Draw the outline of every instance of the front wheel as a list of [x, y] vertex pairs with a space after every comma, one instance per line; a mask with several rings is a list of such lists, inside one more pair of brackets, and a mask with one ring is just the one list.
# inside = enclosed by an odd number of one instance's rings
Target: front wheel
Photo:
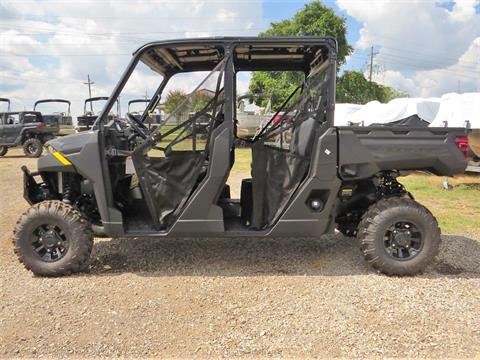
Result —
[[0, 156], [2, 156], [6, 155], [8, 151], [8, 147], [6, 146], [0, 146]]
[[70, 206], [60, 201], [44, 201], [34, 205], [22, 215], [16, 224], [13, 236], [14, 249], [21, 263], [35, 274], [42, 276], [60, 276], [81, 271], [88, 265], [88, 261], [93, 245], [93, 235], [88, 222], [81, 214]]
[[26, 156], [34, 158], [37, 158], [41, 156], [43, 149], [43, 144], [39, 139], [33, 138], [29, 138], [31, 139], [26, 140], [23, 145], [23, 149]]
[[425, 207], [413, 200], [405, 198], [388, 198], [383, 199], [372, 205], [364, 215], [359, 225], [357, 238], [364, 257], [375, 269], [388, 275], [396, 275], [400, 276], [413, 275], [423, 272], [438, 253], [441, 240], [438, 224], [434, 216]]

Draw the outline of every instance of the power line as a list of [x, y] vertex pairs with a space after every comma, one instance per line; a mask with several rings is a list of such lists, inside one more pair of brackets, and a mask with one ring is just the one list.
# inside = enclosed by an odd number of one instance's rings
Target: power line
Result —
[[[480, 63], [477, 64], [477, 66], [473, 65], [466, 65], [462, 64], [465, 63], [459, 59], [457, 59], [457, 63], [453, 64], [447, 64], [443, 62], [439, 62], [434, 60], [427, 60], [419, 59], [422, 63], [427, 64], [429, 64], [435, 66], [441, 66], [445, 67], [450, 66], [455, 66], [459, 67], [464, 68], [468, 71], [470, 70], [475, 71], [478, 65], [480, 68]], [[380, 57], [384, 56], [388, 57], [399, 58], [409, 60], [415, 60], [414, 58], [407, 56], [398, 55], [384, 52], [380, 52]]]
[[[460, 59], [458, 58], [447, 57], [437, 54], [427, 53], [415, 51], [411, 50], [407, 48], [397, 48], [380, 44], [381, 47], [387, 49], [391, 50], [394, 52], [401, 52], [404, 56], [406, 52], [407, 53], [423, 56], [421, 57], [427, 57], [430, 59], [440, 59], [452, 61], [457, 61]], [[463, 62], [468, 63], [476, 65], [480, 64], [480, 62], [476, 61], [465, 61]]]
[[24, 82], [34, 82], [43, 83], [47, 82], [51, 83], [66, 82], [81, 82], [81, 80], [75, 79], [59, 78], [36, 77], [32, 77], [29, 75], [24, 75], [4, 74], [0, 73], [0, 78], [7, 78]]
[[[431, 54], [423, 52], [426, 47], [427, 49], [429, 44], [426, 44], [414, 43], [412, 44], [417, 44], [417, 49], [415, 46], [411, 47], [412, 43], [411, 39], [409, 39], [409, 47], [407, 48], [404, 47], [400, 48], [393, 47], [384, 43], [376, 41], [376, 44], [381, 46], [382, 47], [388, 48], [396, 50], [419, 54], [435, 57], [439, 57], [450, 60], [457, 60], [457, 59], [438, 54]], [[405, 41], [405, 39], [402, 39], [389, 36], [386, 36], [382, 34], [383, 35], [374, 35], [377, 37], [393, 40], [397, 43], [401, 43]], [[421, 48], [421, 51], [417, 51], [418, 48]], [[473, 38], [470, 40], [472, 41], [475, 39]], [[410, 50], [413, 49], [415, 50]]]
[[[458, 77], [462, 77], [472, 79], [472, 76], [479, 76], [472, 73], [480, 74], [480, 72], [468, 71], [461, 70], [457, 71], [452, 69], [438, 68], [432, 68], [423, 66], [416, 63], [407, 63], [403, 61], [397, 61], [394, 59], [382, 59], [382, 62], [395, 66], [405, 66], [412, 70], [419, 69], [425, 71], [440, 71], [449, 72], [454, 74]], [[368, 57], [360, 55], [352, 55], [351, 57], [367, 60]], [[471, 72], [471, 75], [466, 74]]]
[[[259, 3], [259, 0], [206, 0], [207, 3], [235, 3]], [[283, 3], [298, 3], [298, 0], [263, 0], [262, 3], [276, 3], [274, 4]], [[22, 2], [25, 3], [37, 3], [37, 0], [11, 0], [9, 1], [3, 1], [4, 4], [11, 3], [18, 3]], [[43, 2], [48, 3], [48, 2], [53, 3], [57, 2], [62, 3], [70, 3], [72, 0], [43, 0]], [[111, 3], [111, 0], [96, 0], [95, 3], [102, 3], [106, 4]], [[156, 3], [165, 4], [165, 0], [150, 0], [151, 3]], [[132, 0], [116, 0], [115, 3], [130, 3]], [[191, 0], [175, 0], [176, 3], [191, 3]], [[76, 0], [76, 3], [92, 2], [89, 0]]]
[[94, 54], [57, 54], [53, 53], [45, 54], [39, 54], [31, 53], [33, 54], [19, 53], [10, 53], [8, 54], [0, 54], [0, 57], [96, 57], [119, 56], [130, 56], [133, 54], [131, 53], [114, 53]]
[[[50, 15], [47, 14], [39, 16], [35, 15], [21, 16], [6, 16], [3, 18], [15, 20], [41, 21], [45, 21], [45, 19], [53, 18], [58, 19], [62, 18], [73, 19], [83, 19], [87, 18], [91, 20], [97, 19], [101, 20], [108, 19], [114, 19], [116, 20], [127, 19], [131, 21], [139, 20], [146, 21], [156, 21], [164, 19], [172, 20], [173, 19], [188, 19], [199, 20], [199, 16], [154, 16], [156, 17], [140, 16], [142, 15], [136, 17], [132, 16], [120, 17], [122, 16], [99, 16], [85, 15], [81, 16], [65, 15]], [[226, 16], [226, 18], [239, 19], [252, 19], [252, 16]], [[262, 17], [262, 21], [268, 22], [271, 21], [276, 21], [272, 18], [266, 18]], [[207, 17], [202, 17], [202, 20], [210, 19]], [[213, 17], [212, 15], [211, 19], [218, 19], [218, 17]]]
[[[132, 39], [134, 37], [129, 37], [128, 35], [171, 34], [181, 33], [185, 32], [194, 33], [214, 32], [225, 31], [223, 32], [238, 31], [262, 31], [266, 28], [236, 28], [216, 29], [212, 30], [208, 29], [200, 30], [185, 29], [181, 29], [169, 31], [155, 31], [147, 32], [143, 31], [139, 32], [124, 32], [116, 31], [92, 33], [85, 32], [79, 31], [68, 31], [55, 29], [45, 28], [44, 29], [40, 28], [30, 27], [18, 25], [0, 25], [0, 28], [5, 28], [10, 31], [12, 28], [23, 29], [31, 29], [39, 31], [43, 31], [36, 33], [30, 33], [36, 35], [45, 35], [49, 33], [56, 34], [67, 34], [87, 36], [118, 36]], [[53, 24], [48, 24], [53, 26]]]
[[[442, 69], [446, 67], [457, 67], [457, 72], [472, 73], [480, 73], [480, 72], [476, 67], [472, 67], [461, 64], [463, 63], [449, 65], [432, 61], [422, 61], [420, 62], [413, 58], [386, 53], [380, 51], [378, 58], [384, 61], [393, 61], [407, 65], [410, 65], [434, 70], [437, 69]], [[361, 58], [365, 60], [369, 60], [371, 55], [365, 55], [356, 53], [350, 56], [352, 58]], [[443, 66], [442, 68], [438, 66]]]

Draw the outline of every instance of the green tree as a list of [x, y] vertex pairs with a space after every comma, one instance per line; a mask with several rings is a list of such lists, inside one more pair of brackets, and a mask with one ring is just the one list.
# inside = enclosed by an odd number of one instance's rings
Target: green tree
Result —
[[321, 0], [315, 0], [305, 5], [303, 9], [294, 14], [293, 18], [283, 20], [279, 22], [270, 23], [270, 28], [259, 35], [268, 37], [273, 36], [331, 36], [337, 40], [338, 46], [337, 62], [340, 66], [345, 63], [346, 56], [353, 52], [353, 48], [348, 43], [346, 37], [347, 28], [345, 18], [337, 15], [332, 9], [322, 4]]
[[[182, 90], [178, 89], [174, 89], [169, 91], [165, 99], [164, 106], [165, 106], [165, 110], [167, 114], [171, 114], [184, 102], [188, 95], [187, 93]], [[178, 112], [180, 112], [181, 114], [182, 110], [180, 108]]]
[[364, 104], [370, 101], [376, 100], [384, 103], [399, 97], [408, 97], [407, 93], [397, 91], [397, 90], [387, 86], [384, 86], [374, 82], [369, 82], [365, 77], [363, 73], [356, 71], [346, 71], [341, 77], [337, 78], [337, 82], [336, 101], [342, 103], [347, 103]]
[[193, 102], [192, 111], [197, 112], [203, 110], [208, 103], [214, 97], [213, 93], [202, 92], [198, 92], [194, 94], [193, 95]]
[[[346, 18], [336, 15], [332, 9], [324, 5], [318, 0], [307, 4], [290, 19], [286, 19], [278, 22], [271, 23], [269, 29], [259, 35], [262, 36], [332, 36], [338, 41], [338, 48], [337, 61], [339, 66], [345, 63], [346, 56], [350, 54], [353, 50], [351, 46], [347, 44], [346, 33]], [[276, 71], [272, 72], [255, 72], [253, 75], [249, 85], [249, 94], [262, 93], [272, 98], [272, 108], [277, 109], [285, 101], [288, 96], [297, 86], [303, 82], [303, 73], [295, 72], [289, 72]], [[264, 99], [256, 105], [265, 106], [266, 99]]]

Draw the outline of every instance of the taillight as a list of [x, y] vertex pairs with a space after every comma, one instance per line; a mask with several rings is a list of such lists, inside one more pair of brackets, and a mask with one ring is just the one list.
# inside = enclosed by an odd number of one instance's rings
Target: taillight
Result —
[[275, 116], [272, 121], [272, 125], [277, 125], [280, 121], [282, 119], [282, 115], [279, 114]]
[[466, 136], [462, 136], [460, 137], [456, 137], [455, 139], [455, 143], [460, 151], [462, 152], [466, 160], [468, 158], [469, 152], [469, 144], [468, 139]]
[[38, 129], [43, 129], [45, 126], [46, 125], [42, 122], [39, 122], [36, 127]]

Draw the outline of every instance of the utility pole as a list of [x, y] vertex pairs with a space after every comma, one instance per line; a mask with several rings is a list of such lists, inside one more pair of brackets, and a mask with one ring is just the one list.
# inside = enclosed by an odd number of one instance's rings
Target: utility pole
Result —
[[[85, 83], [84, 84], [88, 85], [89, 94], [89, 98], [93, 97], [92, 96], [91, 89], [91, 85], [95, 84], [92, 80], [91, 82], [89, 75], [87, 75], [87, 78], [89, 80]], [[91, 111], [93, 111], [93, 105], [91, 101], [90, 103]]]
[[372, 82], [373, 64], [373, 62], [374, 56], [378, 54], [379, 53], [374, 53], [374, 48], [372, 45], [370, 55], [369, 77], [369, 82]]

